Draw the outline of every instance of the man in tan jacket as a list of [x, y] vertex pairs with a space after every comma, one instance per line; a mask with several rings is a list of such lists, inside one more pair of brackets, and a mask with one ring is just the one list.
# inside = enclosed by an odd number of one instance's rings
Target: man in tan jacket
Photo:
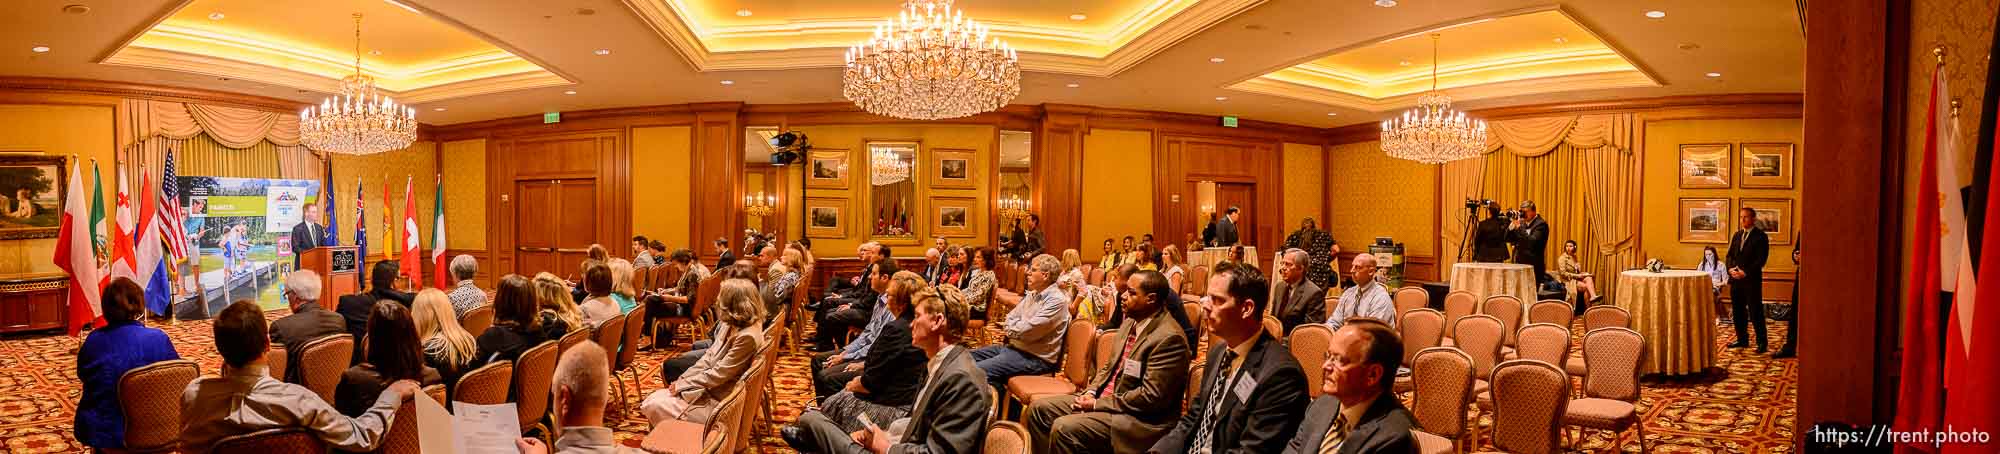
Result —
[[1118, 350], [1077, 393], [1039, 398], [1029, 406], [1027, 419], [1037, 453], [1104, 452], [1107, 445], [1116, 453], [1136, 453], [1154, 444], [1179, 418], [1181, 400], [1187, 385], [1192, 351], [1179, 323], [1164, 310], [1167, 304], [1179, 304], [1178, 295], [1170, 287], [1165, 277], [1156, 271], [1138, 271], [1127, 278], [1129, 291], [1120, 297], [1127, 317], [1118, 329]]

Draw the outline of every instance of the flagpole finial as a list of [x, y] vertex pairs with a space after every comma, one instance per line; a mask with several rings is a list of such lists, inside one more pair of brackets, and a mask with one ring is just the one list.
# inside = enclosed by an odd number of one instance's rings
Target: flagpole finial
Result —
[[1950, 116], [1955, 118], [1960, 114], [1961, 98], [1954, 97], [1949, 101], [1950, 111]]
[[1944, 58], [1948, 55], [1947, 46], [1940, 44], [1931, 49], [1937, 64], [1941, 66], [1944, 65]]

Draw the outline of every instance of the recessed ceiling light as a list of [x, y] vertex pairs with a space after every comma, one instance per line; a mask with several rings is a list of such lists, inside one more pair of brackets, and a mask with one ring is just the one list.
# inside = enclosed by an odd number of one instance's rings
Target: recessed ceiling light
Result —
[[1722, 76], [1722, 74], [1718, 72], [1709, 72], [1705, 74], [1707, 77], [1714, 78], [1718, 78]]
[[1681, 50], [1686, 50], [1690, 51], [1699, 49], [1701, 46], [1696, 43], [1687, 42], [1689, 43], [1681, 43], [1676, 46]]
[[732, 80], [723, 80], [719, 82], [723, 85], [733, 85], [735, 82]]
[[1222, 57], [1211, 57], [1208, 61], [1212, 63], [1222, 63], [1226, 61], [1226, 59]]
[[1557, 37], [1552, 40], [1553, 42], [1558, 44], [1562, 44], [1567, 42], [1567, 39], [1563, 37]]
[[1217, 101], [1225, 101], [1229, 99], [1228, 97], [1224, 96], [1218, 96], [1214, 98]]
[[72, 5], [67, 5], [62, 9], [65, 13], [72, 14], [86, 14], [91, 10], [89, 6], [78, 4], [70, 4]]
[[213, 12], [206, 16], [211, 20], [221, 20], [227, 17], [224, 13], [217, 11], [218, 12]]
[[378, 56], [382, 55], [382, 51], [378, 50], [372, 50], [367, 53], [372, 56]]
[[735, 12], [735, 14], [740, 17], [747, 17], [752, 16], [753, 12], [747, 9], [740, 9]]
[[1080, 87], [1080, 84], [1076, 83], [1070, 83], [1065, 85], [1067, 86], [1065, 87], [1072, 88], [1076, 88]]
[[1399, 62], [1399, 66], [1408, 66], [1412, 65], [1412, 62], [1408, 60], [1400, 60]]
[[568, 90], [563, 93], [566, 95], [575, 95], [577, 92], [573, 90]]
[[1666, 15], [1665, 11], [1654, 10], [1643, 13], [1646, 17], [1655, 19], [1664, 18]]
[[608, 49], [598, 49], [592, 52], [596, 55], [608, 55], [612, 52]]
[[447, 110], [445, 107], [436, 107], [432, 110], [436, 111], [440, 111], [439, 112]]
[[1336, 112], [1330, 112], [1325, 115], [1332, 116], [1336, 116], [1339, 114]]
[[1067, 17], [1074, 21], [1082, 21], [1087, 19], [1087, 16], [1083, 14], [1073, 14]]
[[1374, 0], [1374, 5], [1381, 7], [1392, 7], [1397, 6], [1398, 2], [1395, 0]]
[[31, 48], [31, 52], [38, 53], [44, 53], [48, 52], [52, 49], [47, 46], [35, 46]]

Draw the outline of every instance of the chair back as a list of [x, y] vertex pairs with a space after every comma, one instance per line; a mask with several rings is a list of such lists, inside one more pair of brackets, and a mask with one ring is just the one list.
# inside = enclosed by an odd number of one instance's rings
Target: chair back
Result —
[[1574, 317], [1573, 308], [1570, 304], [1562, 300], [1547, 299], [1539, 301], [1530, 306], [1526, 320], [1526, 324], [1541, 323], [1550, 323], [1569, 328]]
[[624, 324], [620, 347], [615, 358], [614, 370], [621, 370], [627, 368], [634, 360], [644, 326], [645, 308], [641, 307], [626, 315], [627, 319]]
[[343, 374], [353, 360], [354, 344], [353, 336], [349, 334], [336, 334], [322, 337], [308, 342], [304, 345], [300, 360], [302, 385], [321, 397], [326, 402], [333, 402], [333, 393]]
[[1518, 358], [1542, 361], [1551, 364], [1564, 364], [1567, 360], [1571, 343], [1570, 333], [1568, 327], [1547, 323], [1534, 323], [1522, 327], [1518, 334], [1519, 343], [1516, 350]]
[[267, 374], [276, 379], [289, 382], [287, 375], [290, 371], [286, 368], [291, 359], [287, 350], [282, 343], [272, 343], [269, 350], [265, 356], [267, 368]]
[[1489, 392], [1494, 405], [1492, 444], [1500, 450], [1511, 453], [1534, 454], [1561, 452], [1559, 430], [1564, 427], [1563, 420], [1569, 398], [1569, 380], [1562, 370], [1550, 364], [1534, 360], [1518, 359], [1500, 364], [1492, 374], [1492, 382]]
[[1092, 351], [1095, 334], [1095, 326], [1089, 320], [1073, 320], [1070, 325], [1065, 335], [1062, 363], [1062, 372], [1069, 381], [1080, 390], [1089, 378], [1093, 359]]
[[987, 431], [983, 448], [983, 454], [1029, 454], [1031, 447], [1029, 442], [1030, 437], [1026, 428], [1020, 424], [1012, 421], [998, 421]]
[[551, 384], [555, 365], [557, 361], [557, 342], [546, 341], [523, 352], [514, 366], [513, 388], [514, 400], [517, 404], [520, 426], [525, 428], [534, 424], [549, 411]]
[[1520, 322], [1524, 307], [1519, 299], [1511, 296], [1497, 295], [1488, 298], [1482, 305], [1481, 313], [1494, 316], [1502, 321], [1503, 345], [1516, 346], [1515, 331], [1521, 326]]
[[753, 426], [757, 427], [755, 420], [760, 413], [751, 409], [761, 408], [765, 390], [764, 383], [769, 378], [771, 365], [776, 349], [771, 347], [777, 343], [768, 338], [759, 349], [759, 355], [743, 377], [744, 385], [748, 388], [743, 390], [742, 400], [737, 403], [739, 409], [730, 444], [740, 451], [748, 446]]
[[1262, 325], [1266, 332], [1274, 338], [1281, 339], [1285, 339], [1285, 334], [1282, 322], [1273, 316], [1267, 315], [1262, 319]]
[[[702, 320], [709, 317], [709, 309], [714, 303], [718, 296], [720, 285], [722, 281], [721, 273], [717, 272], [709, 275], [698, 285], [696, 298], [689, 313], [694, 320]], [[704, 324], [699, 324], [697, 333], [708, 333], [711, 326]]]
[[1454, 328], [1457, 333], [1456, 346], [1465, 352], [1472, 358], [1475, 369], [1475, 376], [1482, 379], [1489, 377], [1491, 370], [1501, 357], [1502, 321], [1490, 315], [1474, 314], [1459, 319]]
[[212, 445], [211, 452], [224, 453], [253, 452], [274, 453], [296, 453], [327, 452], [328, 448], [317, 436], [301, 427], [282, 427], [262, 430], [245, 434], [233, 435], [219, 439]]
[[1630, 328], [1608, 327], [1589, 331], [1584, 336], [1582, 345], [1585, 365], [1587, 370], [1582, 379], [1582, 389], [1584, 397], [1611, 399], [1635, 403], [1639, 395], [1640, 362], [1647, 352], [1644, 337]]
[[1397, 324], [1404, 347], [1404, 364], [1413, 364], [1416, 354], [1424, 349], [1441, 345], [1444, 330], [1444, 316], [1442, 312], [1427, 308], [1419, 308], [1402, 313], [1401, 318]]
[[1453, 439], [1463, 433], [1467, 424], [1466, 409], [1473, 400], [1474, 367], [1471, 357], [1456, 348], [1448, 347], [1431, 347], [1418, 352], [1411, 364], [1414, 397], [1410, 409], [1413, 417], [1426, 432]]
[[592, 328], [586, 325], [567, 332], [559, 339], [555, 355], [558, 358], [570, 348], [581, 343], [582, 341], [593, 338]]
[[[622, 314], [612, 317], [600, 323], [592, 333], [591, 339], [602, 347], [606, 349], [609, 354], [614, 355], [624, 354], [621, 348], [625, 330], [627, 315]], [[611, 371], [617, 370], [617, 362], [608, 360], [607, 365]]]
[[1478, 306], [1476, 297], [1469, 292], [1463, 291], [1455, 291], [1448, 294], [1444, 300], [1445, 332], [1444, 336], [1448, 338], [1457, 339], [1456, 328], [1459, 319], [1477, 313]]
[[[1323, 320], [1331, 320], [1337, 310], [1339, 299], [1345, 289], [1336, 286], [1332, 288], [1326, 289], [1323, 307]], [[1402, 313], [1399, 309], [1398, 314]]]
[[1290, 333], [1288, 341], [1290, 351], [1305, 373], [1307, 380], [1307, 389], [1310, 397], [1318, 397], [1321, 393], [1321, 382], [1325, 377], [1319, 372], [1329, 350], [1333, 332], [1327, 325], [1318, 323], [1301, 324]]
[[1623, 308], [1611, 305], [1598, 305], [1587, 308], [1583, 314], [1583, 321], [1586, 333], [1602, 328], [1615, 327], [1630, 328], [1630, 312]]
[[[391, 425], [385, 431], [379, 452], [385, 454], [420, 454], [422, 449], [417, 426], [416, 405], [413, 403], [415, 396], [403, 399], [393, 417]], [[424, 387], [422, 391], [441, 404], [446, 403], [446, 390], [443, 384]]]
[[1429, 293], [1421, 287], [1411, 286], [1407, 286], [1396, 290], [1393, 296], [1393, 303], [1397, 314], [1402, 314], [1410, 310], [1427, 307], [1429, 300]]
[[1210, 269], [1205, 265], [1196, 265], [1189, 274], [1190, 280], [1188, 281], [1189, 289], [1189, 293], [1197, 295], [1205, 295], [1206, 291], [1207, 283], [1211, 275]]
[[477, 336], [484, 332], [493, 325], [496, 310], [492, 304], [488, 303], [467, 311], [460, 321], [461, 326], [470, 334]]
[[1122, 329], [1114, 328], [1096, 334], [1094, 348], [1093, 376], [1096, 370], [1103, 370], [1110, 368], [1120, 367], [1120, 365], [1113, 364], [1121, 353], [1124, 339], [1120, 336]]
[[739, 452], [735, 445], [735, 440], [739, 432], [748, 431], [749, 427], [737, 425], [744, 411], [746, 386], [737, 386], [718, 402], [719, 406], [716, 413], [708, 424], [703, 437], [722, 437], [724, 452]]
[[633, 275], [631, 279], [631, 284], [633, 288], [642, 292], [651, 289], [650, 285], [650, 272], [649, 274], [650, 263], [645, 267], [638, 267], [638, 263], [634, 263], [635, 266]]
[[451, 391], [451, 398], [455, 401], [484, 405], [495, 405], [507, 402], [512, 383], [514, 362], [502, 360], [488, 363], [472, 370], [463, 375]]
[[192, 360], [178, 359], [157, 362], [126, 371], [117, 383], [118, 401], [124, 417], [126, 449], [133, 451], [169, 450], [178, 445], [180, 427], [181, 395], [190, 383], [200, 376], [199, 365]]
[[1187, 339], [1191, 346], [1198, 346], [1201, 337], [1206, 335], [1205, 317], [1205, 313], [1201, 306], [1202, 305], [1198, 302], [1191, 302], [1183, 303], [1183, 308], [1185, 315], [1189, 318], [1189, 322], [1195, 326], [1196, 339]]
[[1101, 269], [1097, 269], [1093, 266], [1086, 266], [1088, 273], [1088, 283], [1092, 285], [1101, 285], [1106, 277], [1106, 270]]

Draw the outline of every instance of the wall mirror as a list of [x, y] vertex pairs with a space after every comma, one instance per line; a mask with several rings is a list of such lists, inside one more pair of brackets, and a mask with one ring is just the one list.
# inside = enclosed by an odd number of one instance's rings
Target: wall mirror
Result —
[[918, 240], [919, 227], [923, 225], [922, 207], [917, 195], [916, 171], [917, 155], [920, 143], [912, 141], [871, 141], [866, 144], [867, 173], [861, 176], [869, 180], [869, 210], [866, 214], [871, 221], [866, 227], [876, 241], [906, 242], [913, 244]]
[[1032, 210], [1031, 201], [1033, 133], [1028, 131], [1012, 131], [1002, 130], [1000, 134], [1000, 146], [998, 156], [998, 181], [993, 218], [999, 223], [1000, 239], [1014, 241], [1022, 228], [1021, 223]]

